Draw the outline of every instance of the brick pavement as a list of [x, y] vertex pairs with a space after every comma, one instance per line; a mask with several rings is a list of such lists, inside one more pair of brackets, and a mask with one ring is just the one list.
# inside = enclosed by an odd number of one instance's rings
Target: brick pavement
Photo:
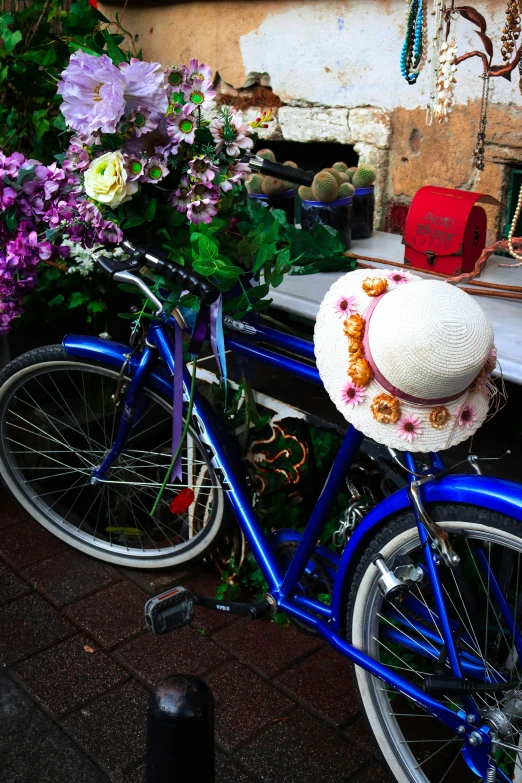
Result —
[[27, 517], [5, 489], [0, 488], [0, 753], [0, 783], [68, 783], [72, 781], [143, 783], [147, 695], [159, 679], [177, 672], [201, 675], [213, 689], [216, 705], [217, 783], [342, 783], [392, 783], [359, 712], [347, 662], [314, 637], [262, 620], [255, 622], [198, 608], [193, 626], [165, 637], [154, 637], [144, 628], [143, 607], [148, 596], [178, 582], [212, 595], [217, 584], [217, 576], [200, 568], [184, 573], [148, 573], [115, 568], [71, 550]]

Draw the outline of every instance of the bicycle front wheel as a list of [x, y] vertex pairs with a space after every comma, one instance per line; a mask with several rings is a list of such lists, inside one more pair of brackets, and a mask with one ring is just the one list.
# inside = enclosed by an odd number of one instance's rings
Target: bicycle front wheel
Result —
[[150, 389], [146, 389], [124, 452], [110, 470], [103, 482], [91, 483], [91, 472], [101, 464], [116, 435], [123, 406], [114, 406], [112, 399], [119, 375], [113, 369], [74, 359], [59, 345], [31, 351], [10, 363], [0, 375], [0, 474], [17, 499], [34, 518], [51, 532], [78, 549], [111, 563], [147, 569], [178, 565], [205, 556], [215, 547], [224, 515], [224, 495], [206, 450], [191, 425], [182, 452], [182, 481], [168, 485], [155, 513], [151, 517], [151, 510], [171, 460], [172, 405]]
[[[447, 531], [461, 564], [455, 569], [440, 565], [439, 570], [447, 613], [451, 624], [465, 679], [472, 682], [517, 682], [509, 692], [477, 693], [473, 696], [481, 721], [496, 730], [499, 743], [493, 754], [498, 767], [517, 783], [522, 779], [522, 663], [519, 659], [516, 644], [522, 617], [522, 523], [488, 510], [471, 506], [442, 504], [429, 508], [429, 514]], [[430, 582], [426, 575], [413, 585], [403, 605], [394, 606], [383, 598], [377, 583], [380, 575], [370, 559], [374, 553], [382, 553], [389, 567], [398, 574], [412, 567], [422, 566], [424, 559], [413, 514], [405, 513], [390, 522], [369, 544], [355, 574], [350, 590], [347, 609], [347, 636], [354, 645], [421, 688], [426, 675], [443, 672], [451, 677]], [[417, 704], [359, 667], [354, 668], [361, 705], [378, 744], [392, 772], [400, 783], [470, 783], [477, 780], [462, 755], [465, 740], [427, 713]], [[452, 710], [465, 709], [463, 697], [450, 694], [438, 698]], [[508, 623], [506, 610], [499, 602], [498, 585], [515, 621]]]

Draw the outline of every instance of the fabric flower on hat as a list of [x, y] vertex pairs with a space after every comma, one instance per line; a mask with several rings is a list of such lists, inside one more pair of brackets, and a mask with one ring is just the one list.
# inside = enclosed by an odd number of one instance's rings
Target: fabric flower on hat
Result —
[[61, 74], [57, 89], [63, 100], [60, 109], [69, 127], [78, 132], [87, 135], [100, 130], [105, 133], [115, 133], [117, 124], [125, 111], [125, 94], [126, 82], [122, 73], [104, 53], [100, 56], [90, 55], [80, 50], [72, 54], [68, 66]]
[[448, 410], [445, 406], [437, 406], [431, 410], [430, 415], [430, 423], [433, 428], [438, 429], [443, 429], [447, 425], [451, 418], [451, 415]]
[[349, 361], [352, 362], [360, 358], [364, 358], [363, 354], [363, 350], [361, 341], [355, 338], [348, 338], [348, 349]]
[[345, 320], [343, 328], [346, 336], [361, 340], [363, 336], [365, 327], [365, 320], [360, 314], [355, 313]]
[[397, 270], [395, 271], [386, 272], [386, 276], [389, 281], [397, 285], [401, 285], [409, 283], [413, 280], [410, 272], [406, 270], [406, 271]]
[[185, 101], [193, 107], [197, 107], [203, 110], [209, 110], [212, 106], [212, 102], [216, 95], [211, 80], [201, 80], [197, 79], [192, 82], [182, 85], [181, 90], [183, 93]]
[[420, 418], [414, 414], [410, 414], [402, 417], [397, 424], [397, 430], [401, 439], [409, 443], [413, 441], [416, 436], [422, 432], [422, 422]]
[[370, 381], [373, 375], [371, 367], [367, 360], [363, 358], [358, 358], [349, 364], [348, 374], [355, 384], [362, 387], [366, 386]]
[[362, 289], [368, 296], [375, 297], [379, 296], [385, 292], [388, 286], [388, 282], [386, 278], [377, 276], [373, 277], [368, 277], [363, 280], [362, 285]]
[[458, 425], [466, 429], [470, 429], [474, 426], [476, 419], [476, 413], [472, 405], [468, 403], [458, 411], [455, 415], [456, 420]]
[[354, 296], [346, 297], [342, 296], [335, 302], [334, 308], [337, 314], [341, 317], [347, 317], [352, 316], [355, 312], [355, 305], [356, 301]]
[[384, 424], [395, 423], [401, 418], [401, 407], [398, 399], [387, 393], [381, 393], [375, 397], [370, 406], [370, 408], [375, 419], [379, 422]]
[[253, 132], [252, 128], [246, 123], [242, 123], [242, 118], [240, 114], [224, 107], [219, 117], [214, 118], [211, 122], [209, 128], [214, 138], [216, 145], [216, 154], [224, 150], [226, 154], [232, 157], [239, 157], [241, 150], [250, 150], [253, 146], [253, 141], [250, 137]]
[[367, 392], [362, 388], [356, 385], [350, 380], [341, 391], [341, 400], [350, 408], [356, 407], [364, 401]]
[[163, 68], [159, 63], [142, 61], [132, 57], [130, 63], [122, 62], [119, 66], [119, 70], [123, 77], [124, 83], [125, 115], [134, 112], [139, 112], [141, 108], [146, 107], [152, 119], [156, 120], [167, 112], [168, 105], [167, 88]]

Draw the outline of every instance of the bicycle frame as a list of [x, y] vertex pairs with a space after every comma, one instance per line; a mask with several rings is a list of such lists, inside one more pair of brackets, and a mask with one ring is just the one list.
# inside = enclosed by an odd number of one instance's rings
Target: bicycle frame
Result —
[[[454, 731], [462, 733], [480, 732], [484, 742], [478, 747], [466, 746], [464, 751], [469, 766], [481, 777], [487, 766], [487, 755], [490, 744], [489, 729], [482, 725], [470, 698], [465, 706], [473, 715], [472, 721], [467, 721], [465, 712], [451, 710], [395, 672], [349, 644], [342, 636], [341, 611], [345, 592], [351, 573], [366, 542], [391, 515], [411, 506], [406, 490], [399, 490], [369, 512], [350, 539], [342, 556], [316, 545], [321, 532], [364, 436], [353, 428], [349, 427], [303, 534], [292, 531], [280, 531], [280, 537], [297, 541], [298, 546], [287, 570], [283, 572], [274, 552], [272, 535], [266, 534], [254, 511], [244, 482], [225, 446], [215, 418], [196, 390], [193, 412], [201, 440], [208, 450], [224, 491], [267, 583], [270, 595], [281, 609], [313, 629], [329, 644], [356, 664], [408, 696]], [[64, 339], [64, 348], [72, 355], [99, 360], [119, 368], [128, 360], [128, 373], [131, 377], [119, 431], [111, 450], [93, 476], [101, 478], [124, 448], [140, 402], [143, 387], [148, 383], [165, 395], [172, 395], [172, 377], [179, 369], [174, 366], [174, 342], [168, 322], [150, 324], [146, 345], [140, 357], [131, 357], [126, 346], [91, 338], [69, 336]], [[253, 360], [260, 361], [308, 382], [321, 385], [317, 369], [309, 363], [314, 358], [312, 344], [267, 328], [227, 319], [225, 325], [235, 334], [226, 338], [226, 348]], [[505, 513], [522, 521], [522, 505], [519, 485], [478, 476], [454, 476], [427, 483], [423, 491], [426, 502], [448, 501], [474, 503]], [[426, 570], [431, 581], [437, 612], [442, 620], [442, 633], [453, 676], [458, 677], [476, 672], [479, 661], [468, 655], [464, 661], [456, 650], [450, 621], [446, 612], [435, 556], [426, 546]], [[306, 595], [299, 581], [314, 552], [323, 559], [333, 579], [332, 606], [327, 606]], [[409, 472], [416, 471], [412, 455], [404, 455]], [[190, 374], [183, 366], [185, 395], [190, 385]], [[418, 520], [419, 535], [422, 542], [426, 542], [426, 530]], [[442, 464], [434, 454], [434, 470], [441, 470]], [[277, 349], [291, 351], [297, 358], [278, 353]], [[277, 350], [272, 350], [260, 345], [260, 340]], [[519, 654], [522, 658], [522, 639], [516, 639], [520, 644]]]

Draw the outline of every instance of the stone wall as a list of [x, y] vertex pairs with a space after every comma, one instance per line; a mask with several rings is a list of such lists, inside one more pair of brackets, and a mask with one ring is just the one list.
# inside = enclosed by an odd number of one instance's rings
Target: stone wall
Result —
[[[191, 2], [129, 2], [123, 18], [124, 26], [138, 35], [145, 57], [170, 64], [198, 57], [218, 72], [221, 92], [238, 96], [248, 108], [248, 94], [253, 96], [248, 118], [258, 113], [254, 98], [264, 91], [251, 90], [253, 84], [269, 85], [274, 93], [264, 89], [265, 106], [274, 94], [278, 97], [277, 121], [267, 133], [267, 138], [295, 141], [334, 141], [354, 146], [361, 159], [377, 166], [378, 224], [382, 227], [400, 232], [413, 194], [424, 184], [474, 189], [491, 194], [500, 200], [505, 200], [510, 167], [522, 163], [522, 103], [516, 72], [512, 81], [492, 79], [485, 172], [479, 173], [473, 168], [472, 159], [478, 125], [482, 84], [479, 59], [470, 60], [460, 65], [457, 76], [456, 105], [448, 124], [426, 126], [425, 109], [429, 93], [429, 73], [423, 72], [416, 86], [409, 86], [399, 73], [399, 57], [403, 34], [405, 5], [403, 0], [195, 0]], [[488, 19], [488, 31], [498, 53], [506, 0], [474, 0], [476, 6]], [[472, 25], [460, 19], [456, 30], [460, 54], [480, 45]], [[490, 237], [496, 236], [505, 222], [502, 211], [490, 209]], [[120, 5], [100, 3], [100, 8], [110, 16]]]

